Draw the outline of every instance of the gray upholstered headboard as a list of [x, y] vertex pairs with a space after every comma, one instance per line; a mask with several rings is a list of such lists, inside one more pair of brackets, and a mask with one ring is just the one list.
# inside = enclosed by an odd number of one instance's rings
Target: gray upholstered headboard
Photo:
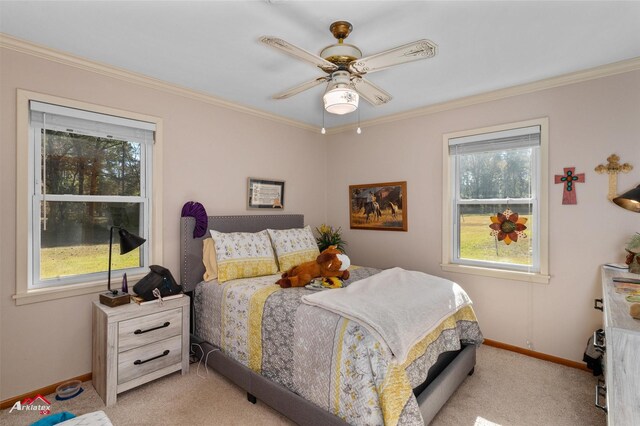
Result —
[[[276, 215], [208, 216], [208, 230], [214, 229], [220, 232], [257, 232], [268, 228], [275, 229], [303, 228], [304, 224], [304, 215], [298, 214], [280, 214]], [[195, 217], [182, 217], [180, 229], [180, 280], [184, 292], [192, 291], [202, 279], [205, 270], [202, 260], [202, 253], [203, 245], [202, 240], [210, 236], [209, 231], [201, 238], [193, 238], [193, 233], [195, 226]]]

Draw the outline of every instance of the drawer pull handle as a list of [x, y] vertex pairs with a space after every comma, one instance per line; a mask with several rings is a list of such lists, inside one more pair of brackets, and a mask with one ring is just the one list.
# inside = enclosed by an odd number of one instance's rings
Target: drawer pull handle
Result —
[[595, 406], [600, 409], [604, 411], [607, 414], [608, 410], [606, 405], [600, 405], [599, 401], [601, 396], [606, 398], [606, 386], [599, 384], [597, 384], [595, 388]]
[[136, 335], [145, 333], [159, 329], [168, 327], [170, 324], [171, 323], [167, 321], [162, 325], [152, 328], [145, 330], [138, 329], [134, 331], [134, 335], [135, 333]]
[[606, 349], [605, 336], [605, 332], [601, 329], [594, 331], [593, 338], [593, 345], [595, 350], [601, 353], [604, 353]]
[[594, 309], [598, 310], [603, 311], [603, 299], [594, 299]]
[[156, 356], [145, 360], [138, 360], [134, 361], [134, 365], [140, 365], [148, 362], [162, 357], [167, 356], [170, 352], [169, 350], [165, 350], [162, 354]]

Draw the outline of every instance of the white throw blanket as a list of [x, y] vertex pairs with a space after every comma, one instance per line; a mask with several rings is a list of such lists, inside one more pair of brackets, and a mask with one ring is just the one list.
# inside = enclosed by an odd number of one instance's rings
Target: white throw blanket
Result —
[[445, 319], [463, 307], [471, 304], [471, 300], [463, 289], [454, 282], [417, 271], [408, 271], [401, 268], [392, 268], [356, 282], [344, 288], [318, 292], [301, 298], [304, 303], [320, 307], [336, 313], [357, 322], [366, 328], [380, 341], [388, 346], [398, 363], [404, 363], [412, 347], [430, 333]]

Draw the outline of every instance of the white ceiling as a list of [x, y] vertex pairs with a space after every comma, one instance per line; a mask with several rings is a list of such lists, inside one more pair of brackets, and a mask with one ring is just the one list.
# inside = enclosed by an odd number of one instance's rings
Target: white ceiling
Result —
[[[363, 121], [485, 92], [573, 72], [640, 56], [640, 2], [591, 1], [507, 2], [346, 1], [339, 2], [273, 1], [161, 1], [65, 2], [0, 1], [0, 32], [82, 57], [139, 73], [239, 104], [313, 125], [322, 123], [322, 85], [285, 100], [272, 100], [271, 95], [325, 74], [313, 66], [260, 44], [257, 39], [262, 35], [277, 36], [317, 55], [323, 47], [336, 42], [328, 28], [334, 20], [348, 20], [355, 27], [347, 42], [359, 46], [365, 57], [421, 38], [430, 39], [440, 47], [435, 58], [402, 65], [371, 74], [366, 78], [394, 96], [390, 103], [376, 108], [361, 101], [360, 114]], [[327, 128], [355, 122], [358, 115], [354, 113], [342, 117], [326, 114]]]

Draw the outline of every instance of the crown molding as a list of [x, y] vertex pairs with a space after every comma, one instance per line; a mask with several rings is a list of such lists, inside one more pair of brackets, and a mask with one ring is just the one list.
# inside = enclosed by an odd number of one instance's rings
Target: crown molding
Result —
[[[105, 64], [89, 60], [47, 47], [15, 38], [0, 32], [0, 47], [92, 72], [183, 97], [298, 128], [317, 133], [318, 127], [242, 105], [144, 75]], [[360, 122], [360, 127], [368, 127], [432, 114], [549, 89], [628, 72], [640, 70], [640, 57], [630, 59], [570, 73], [533, 82], [496, 90], [440, 103], [378, 118]], [[355, 130], [358, 125], [353, 123], [327, 129], [326, 135], [330, 135]]]
[[0, 48], [4, 48], [62, 64], [142, 86], [158, 90], [175, 95], [195, 100], [227, 109], [298, 128], [316, 133], [318, 132], [318, 127], [301, 122], [228, 101], [223, 99], [151, 77], [95, 61], [83, 58], [61, 51], [16, 38], [0, 32]]
[[[579, 71], [574, 72], [533, 82], [496, 90], [440, 103], [370, 120], [360, 122], [360, 127], [363, 128], [423, 116], [450, 110], [526, 94], [614, 75], [640, 70], [640, 57], [634, 58]], [[358, 125], [354, 123], [327, 129], [327, 134], [335, 134], [355, 130]]]

